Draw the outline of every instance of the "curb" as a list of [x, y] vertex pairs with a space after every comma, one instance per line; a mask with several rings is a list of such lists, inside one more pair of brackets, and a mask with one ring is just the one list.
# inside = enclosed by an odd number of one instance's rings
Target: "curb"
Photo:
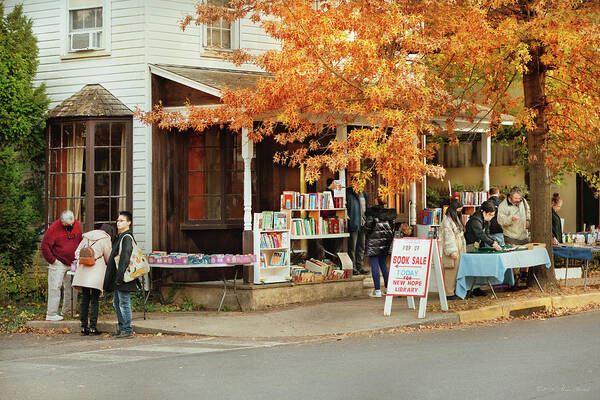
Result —
[[[457, 313], [452, 312], [431, 320], [413, 322], [402, 325], [384, 327], [369, 329], [330, 333], [324, 333], [299, 336], [303, 338], [310, 337], [317, 338], [340, 335], [353, 334], [360, 334], [406, 328], [415, 328], [440, 324], [455, 324], [460, 323], [460, 319]], [[76, 320], [56, 321], [34, 320], [27, 322], [25, 325], [34, 329], [45, 330], [59, 330], [67, 328], [74, 333], [79, 332], [80, 326], [80, 322]], [[175, 329], [165, 329], [140, 326], [132, 323], [135, 333], [140, 334], [149, 334], [182, 335], [221, 337], [236, 337], [227, 335], [217, 335], [198, 332], [192, 332]], [[117, 328], [117, 322], [105, 321], [98, 321], [97, 327], [102, 332], [114, 332]], [[263, 339], [275, 339], [280, 338], [291, 339], [295, 336], [266, 336], [264, 337], [251, 337], [254, 339], [258, 338]]]
[[460, 323], [468, 323], [486, 321], [504, 317], [517, 317], [531, 314], [535, 312], [559, 308], [570, 308], [583, 307], [592, 304], [600, 304], [600, 293], [591, 293], [587, 294], [558, 296], [551, 296], [521, 301], [514, 301], [506, 302], [473, 310], [457, 311], [459, 317]]

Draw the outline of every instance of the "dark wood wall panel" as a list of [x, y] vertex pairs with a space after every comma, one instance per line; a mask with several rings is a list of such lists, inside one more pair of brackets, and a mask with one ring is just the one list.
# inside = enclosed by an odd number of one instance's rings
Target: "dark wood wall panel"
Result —
[[[153, 144], [152, 148], [153, 172], [152, 194], [153, 202], [153, 236], [152, 242], [153, 250], [160, 250], [170, 252], [181, 252], [214, 254], [225, 253], [242, 253], [242, 229], [214, 230], [181, 230], [181, 224], [185, 219], [185, 180], [187, 179], [185, 161], [185, 152], [188, 141], [187, 134], [176, 131], [168, 133], [153, 126], [152, 132]], [[162, 276], [167, 279], [181, 282], [198, 281], [207, 281], [221, 279], [222, 271], [215, 269], [197, 270], [161, 271]], [[188, 91], [176, 91], [173, 83], [166, 84], [164, 79], [152, 76], [152, 89], [153, 105], [164, 98], [165, 89], [169, 94], [169, 104], [174, 105], [178, 103], [178, 95], [182, 105], [186, 97], [190, 97]], [[226, 272], [226, 276], [232, 276], [233, 268]]]

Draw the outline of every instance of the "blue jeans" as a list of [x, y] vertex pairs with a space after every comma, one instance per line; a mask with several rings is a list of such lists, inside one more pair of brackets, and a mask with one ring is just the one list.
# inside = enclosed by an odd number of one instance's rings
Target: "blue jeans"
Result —
[[383, 256], [370, 256], [369, 258], [371, 267], [371, 271], [375, 290], [380, 290], [380, 275], [379, 271], [381, 268], [381, 272], [383, 275], [385, 287], [387, 288], [388, 280], [388, 271], [386, 263], [387, 254]]
[[132, 323], [132, 316], [130, 298], [130, 292], [120, 291], [115, 291], [113, 295], [113, 305], [115, 309], [118, 321], [119, 332], [126, 332], [130, 333], [133, 332]]
[[495, 240], [500, 246], [504, 246], [505, 244], [504, 236], [503, 233], [496, 233], [488, 235]]

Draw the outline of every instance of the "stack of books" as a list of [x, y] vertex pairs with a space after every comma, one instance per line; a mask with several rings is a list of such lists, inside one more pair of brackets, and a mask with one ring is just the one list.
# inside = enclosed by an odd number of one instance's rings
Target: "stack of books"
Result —
[[346, 230], [346, 220], [342, 218], [330, 218], [326, 219], [321, 219], [321, 227], [320, 231], [324, 234], [335, 234], [344, 233]]
[[283, 212], [264, 211], [261, 215], [260, 223], [263, 230], [284, 230], [288, 229], [287, 222], [287, 213]]
[[286, 233], [261, 233], [260, 238], [260, 245], [261, 249], [265, 249], [280, 248], [287, 247], [287, 242], [288, 238]]
[[[284, 191], [280, 197], [281, 209], [284, 210], [288, 210], [301, 209], [308, 210], [331, 209], [335, 207], [334, 199], [331, 192], [313, 193], [309, 193], [305, 194], [292, 191]], [[337, 198], [337, 204], [343, 204], [343, 198]]]
[[441, 208], [437, 208], [433, 209], [426, 209], [422, 211], [422, 219], [421, 224], [424, 225], [440, 225], [443, 217], [443, 213]]
[[487, 201], [488, 197], [488, 193], [484, 191], [480, 192], [454, 192], [452, 197], [461, 201], [463, 205], [481, 205], [485, 201]]
[[327, 260], [322, 261], [314, 259], [306, 260], [306, 265], [293, 266], [291, 272], [292, 280], [298, 282], [311, 282], [327, 280], [335, 280], [349, 278], [351, 277], [351, 270], [344, 270], [331, 261]]
[[269, 266], [283, 266], [287, 265], [287, 252], [285, 251], [274, 251], [271, 255], [269, 263]]
[[320, 234], [319, 224], [317, 224], [314, 218], [291, 218], [291, 229], [292, 235], [300, 236], [301, 235], [316, 235]]

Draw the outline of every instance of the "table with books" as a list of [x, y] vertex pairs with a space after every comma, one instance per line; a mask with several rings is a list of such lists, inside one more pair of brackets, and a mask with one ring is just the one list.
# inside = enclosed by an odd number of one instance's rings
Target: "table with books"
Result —
[[565, 259], [565, 286], [567, 286], [567, 275], [569, 264], [569, 259], [576, 259], [585, 261], [584, 280], [584, 290], [587, 290], [587, 279], [589, 266], [589, 262], [593, 260], [593, 253], [600, 253], [600, 246], [595, 245], [591, 245], [571, 243], [558, 244], [560, 245], [553, 246], [553, 255]]
[[[486, 253], [487, 252], [466, 253], [461, 255], [457, 278], [455, 294], [459, 297], [464, 299], [468, 291], [476, 285], [482, 284], [489, 285], [495, 298], [497, 298], [492, 286], [503, 283], [514, 285], [514, 277], [511, 269], [519, 268], [532, 267], [540, 265], [545, 265], [548, 269], [551, 264], [546, 247], [535, 247], [530, 250], [523, 250], [505, 251]], [[534, 272], [533, 276], [540, 290], [543, 291]]]
[[[198, 254], [176, 253], [167, 254], [164, 252], [156, 252], [148, 255], [148, 260], [150, 268], [186, 269], [193, 268], [222, 268], [223, 294], [217, 312], [221, 311], [226, 296], [230, 295], [234, 295], [241, 311], [242, 307], [237, 292], [237, 288], [236, 283], [238, 275], [238, 267], [245, 266], [250, 266], [254, 264], [255, 258], [255, 254], [246, 254], [242, 255], [232, 254]], [[234, 278], [230, 281], [226, 279], [225, 268], [234, 267]], [[144, 303], [144, 309], [148, 298], [146, 295]], [[232, 290], [227, 289], [231, 287]]]

